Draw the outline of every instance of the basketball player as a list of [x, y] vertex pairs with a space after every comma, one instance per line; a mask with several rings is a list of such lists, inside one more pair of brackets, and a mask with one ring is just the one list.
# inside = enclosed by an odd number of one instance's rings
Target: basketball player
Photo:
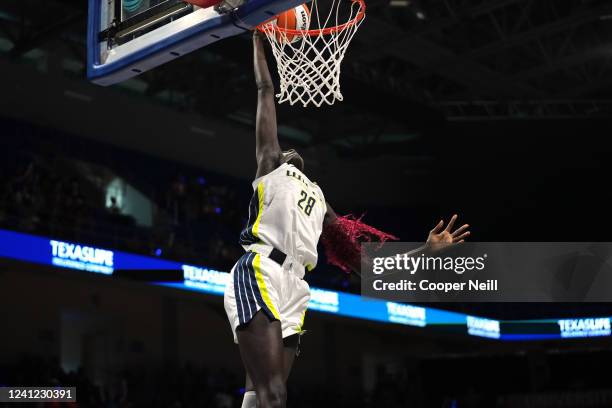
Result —
[[[256, 121], [256, 145], [257, 173], [253, 184], [254, 194], [250, 204], [248, 224], [239, 237], [246, 252], [233, 267], [224, 298], [225, 307], [247, 374], [245, 392], [242, 408], [271, 408], [286, 407], [286, 382], [295, 358], [309, 297], [309, 285], [303, 279], [306, 272], [312, 270], [317, 262], [317, 244], [322, 233], [328, 260], [345, 270], [359, 270], [359, 240], [375, 238], [383, 241], [394, 237], [366, 225], [353, 217], [338, 217], [326, 202], [321, 188], [304, 174], [304, 161], [295, 150], [282, 151], [278, 141], [273, 84], [267, 66], [261, 36], [256, 32], [253, 38], [255, 78], [258, 90], [258, 105]], [[439, 247], [460, 242], [469, 235], [466, 224], [452, 233], [455, 215], [444, 230], [442, 220], [430, 233], [427, 244], [432, 247]]]

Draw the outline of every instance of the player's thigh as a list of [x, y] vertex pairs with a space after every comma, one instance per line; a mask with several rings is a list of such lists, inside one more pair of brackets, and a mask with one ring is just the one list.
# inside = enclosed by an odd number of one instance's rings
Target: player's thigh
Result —
[[[299, 338], [297, 334], [284, 339], [283, 340], [284, 345], [283, 350], [283, 377], [286, 383], [290, 375], [297, 354]], [[255, 386], [248, 371], [246, 369], [245, 388], [246, 391], [255, 391]]]
[[299, 342], [300, 341], [299, 334], [295, 334], [290, 336], [283, 339], [284, 347], [284, 352], [283, 350], [284, 358], [283, 364], [284, 376], [284, 380], [287, 381], [291, 372], [297, 353]]
[[261, 309], [250, 321], [249, 323], [240, 327], [236, 331], [240, 352], [244, 364], [248, 374], [256, 389], [260, 387], [264, 387], [275, 382], [284, 382], [284, 349], [281, 331], [281, 323], [277, 320], [271, 320]]

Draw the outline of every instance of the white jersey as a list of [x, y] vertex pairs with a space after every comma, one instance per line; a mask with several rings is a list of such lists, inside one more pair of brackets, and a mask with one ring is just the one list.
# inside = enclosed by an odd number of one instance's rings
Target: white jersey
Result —
[[291, 164], [285, 163], [268, 174], [257, 179], [253, 182], [254, 194], [251, 200], [249, 210], [249, 219], [247, 225], [240, 235], [240, 243], [246, 250], [251, 244], [261, 243], [269, 245], [294, 258], [309, 270], [315, 268], [317, 261], [317, 244], [322, 231], [324, 217], [327, 210], [326, 204], [322, 190], [317, 184], [310, 181], [301, 171]]

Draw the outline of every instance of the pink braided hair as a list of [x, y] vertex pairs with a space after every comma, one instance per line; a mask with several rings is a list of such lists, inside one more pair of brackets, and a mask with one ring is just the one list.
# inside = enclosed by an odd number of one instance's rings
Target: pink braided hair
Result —
[[326, 256], [330, 264], [337, 266], [345, 272], [349, 272], [360, 265], [361, 249], [361, 243], [366, 242], [380, 242], [381, 244], [389, 240], [398, 240], [396, 236], [381, 231], [362, 222], [363, 215], [358, 218], [351, 214], [344, 216], [340, 216], [332, 223], [325, 225], [322, 233], [321, 240], [324, 246]]

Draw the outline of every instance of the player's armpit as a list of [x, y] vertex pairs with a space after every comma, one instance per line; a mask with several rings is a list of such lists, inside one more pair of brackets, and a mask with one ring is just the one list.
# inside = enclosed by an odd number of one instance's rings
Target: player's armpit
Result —
[[270, 151], [257, 155], [257, 169], [256, 178], [261, 177], [273, 171], [280, 166], [282, 153], [280, 151], [274, 152]]
[[336, 221], [337, 217], [337, 215], [331, 206], [329, 202], [326, 201], [326, 207], [327, 209], [324, 217], [324, 221], [323, 222], [324, 226], [332, 223]]

